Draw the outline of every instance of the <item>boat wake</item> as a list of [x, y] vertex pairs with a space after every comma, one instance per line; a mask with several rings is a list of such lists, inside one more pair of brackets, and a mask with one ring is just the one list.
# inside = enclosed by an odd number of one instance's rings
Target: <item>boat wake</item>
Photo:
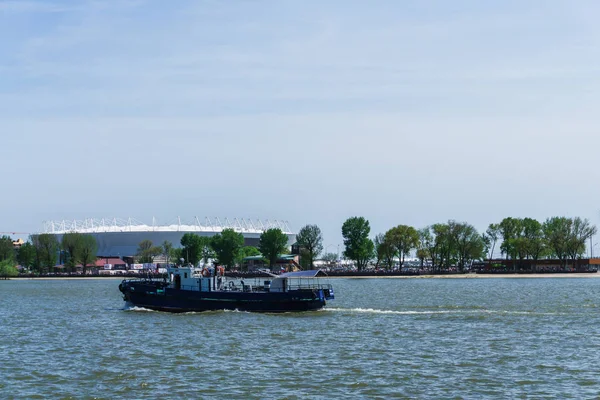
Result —
[[134, 312], [157, 312], [157, 311], [138, 306], [130, 305], [131, 306], [126, 306], [122, 309], [123, 311]]
[[368, 308], [327, 308], [323, 311], [337, 312], [356, 313], [388, 314], [407, 315], [419, 315], [440, 314], [444, 314], [457, 313], [461, 311], [452, 310], [430, 311], [409, 311], [387, 310], [383, 310]]
[[326, 308], [322, 311], [332, 312], [353, 313], [382, 314], [403, 315], [435, 315], [439, 314], [472, 315], [487, 315], [491, 314], [506, 315], [540, 316], [560, 315], [560, 313], [537, 312], [533, 311], [518, 311], [498, 310], [476, 309], [467, 310], [463, 309], [422, 311], [404, 310], [384, 310], [369, 308]]

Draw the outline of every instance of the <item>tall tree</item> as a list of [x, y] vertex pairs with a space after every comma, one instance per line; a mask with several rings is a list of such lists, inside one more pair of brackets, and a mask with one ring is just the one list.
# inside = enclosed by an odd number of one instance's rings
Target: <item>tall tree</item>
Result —
[[62, 235], [61, 246], [62, 250], [65, 252], [65, 256], [66, 260], [64, 260], [65, 265], [70, 271], [74, 269], [76, 265], [76, 254], [78, 250], [82, 244], [81, 240], [83, 235], [77, 232], [69, 232]]
[[393, 245], [388, 238], [384, 234], [380, 233], [375, 238], [374, 242], [375, 254], [377, 258], [377, 262], [376, 265], [382, 264], [387, 271], [391, 270], [394, 266], [394, 261], [395, 249]]
[[194, 265], [198, 264], [201, 258], [201, 253], [203, 242], [202, 237], [194, 233], [185, 233], [182, 237], [180, 242], [182, 247], [182, 256], [185, 260], [186, 263], [190, 263]]
[[38, 265], [40, 266], [41, 272], [47, 272], [54, 268], [57, 262], [58, 257], [59, 245], [55, 235], [43, 233], [45, 234], [33, 235], [30, 237], [33, 245], [36, 249], [36, 254], [38, 257]]
[[296, 240], [299, 247], [305, 249], [307, 256], [308, 260], [308, 264], [311, 268], [314, 267], [314, 261], [319, 255], [323, 250], [323, 244], [322, 234], [320, 228], [316, 225], [307, 225], [302, 227], [296, 236]]
[[91, 235], [85, 235], [85, 234], [81, 236], [80, 243], [76, 252], [76, 259], [82, 266], [83, 274], [86, 275], [87, 273], [87, 267], [95, 263], [97, 259], [97, 242], [95, 237]]
[[417, 230], [419, 239], [416, 255], [420, 262], [420, 266], [423, 267], [426, 259], [432, 259], [429, 250], [429, 246], [428, 244], [431, 239], [431, 235], [428, 227]]
[[173, 248], [170, 250], [169, 259], [171, 260], [176, 264], [178, 265], [183, 262], [184, 259], [182, 251], [184, 249], [180, 248]]
[[584, 254], [586, 241], [595, 234], [597, 233], [597, 229], [595, 226], [591, 225], [588, 219], [581, 219], [579, 216], [572, 219], [570, 236], [567, 242], [567, 253], [572, 260], [575, 260], [579, 258]]
[[268, 261], [271, 268], [276, 263], [279, 256], [287, 247], [288, 237], [278, 228], [272, 228], [263, 232], [260, 237], [258, 248], [261, 253]]
[[15, 251], [12, 238], [8, 236], [4, 235], [0, 239], [0, 261], [8, 260], [13, 261], [15, 260]]
[[570, 235], [572, 222], [569, 218], [563, 217], [550, 217], [543, 223], [542, 228], [545, 240], [548, 245], [551, 252], [555, 257], [561, 260], [561, 264], [565, 265], [568, 254], [568, 249], [567, 245]]
[[234, 231], [235, 230], [229, 228], [224, 230], [219, 234], [213, 236], [211, 240], [211, 246], [214, 251], [217, 263], [229, 269], [233, 268], [239, 260], [241, 256], [241, 250], [244, 245], [244, 238], [242, 234]]
[[502, 220], [499, 224], [500, 233], [502, 237], [503, 241], [501, 245], [501, 249], [502, 253], [506, 255], [506, 259], [516, 259], [518, 255], [516, 245], [515, 240], [521, 236], [522, 228], [522, 221], [517, 218], [507, 217]]
[[452, 262], [452, 253], [451, 230], [448, 224], [438, 223], [431, 226], [431, 238], [429, 244], [429, 251], [434, 269], [442, 270], [442, 268], [449, 269]]
[[431, 266], [434, 270], [437, 268], [438, 260], [438, 254], [435, 243], [435, 237], [433, 231], [433, 226], [429, 227], [426, 227], [419, 230], [419, 235], [420, 245], [419, 243], [420, 248], [424, 250], [431, 261]]
[[387, 231], [385, 235], [386, 240], [394, 247], [396, 255], [398, 256], [400, 267], [404, 265], [405, 256], [411, 252], [412, 250], [417, 248], [419, 241], [419, 235], [417, 231], [414, 227], [405, 225], [399, 225]]
[[488, 259], [492, 260], [496, 244], [501, 234], [501, 230], [499, 224], [495, 224], [491, 223], [488, 227], [485, 233], [486, 240], [489, 244], [489, 250]]
[[28, 268], [32, 268], [35, 266], [36, 254], [35, 255], [36, 250], [34, 246], [29, 242], [25, 242], [19, 249], [17, 255], [17, 260], [20, 265]]
[[473, 260], [482, 258], [484, 250], [484, 242], [481, 236], [473, 226], [465, 222], [461, 223], [450, 221], [449, 224], [452, 228], [452, 241], [457, 259], [459, 270], [463, 272], [466, 265], [470, 265]]
[[161, 247], [162, 249], [162, 253], [165, 258], [165, 261], [168, 267], [169, 264], [171, 252], [173, 248], [173, 246], [171, 242], [167, 240], [164, 240]]
[[155, 257], [162, 254], [163, 250], [161, 246], [154, 246], [152, 241], [146, 239], [139, 243], [137, 251], [138, 262], [143, 263], [152, 263]]
[[344, 254], [348, 259], [353, 260], [356, 264], [358, 271], [362, 271], [373, 257], [374, 247], [373, 241], [369, 238], [370, 230], [370, 223], [363, 217], [351, 217], [346, 220], [342, 227], [342, 235], [344, 239], [344, 243], [345, 249]]
[[534, 260], [533, 269], [537, 270], [536, 262], [547, 252], [547, 248], [543, 233], [542, 224], [537, 220], [530, 218], [525, 218], [522, 220], [523, 232], [523, 238], [525, 242], [526, 252], [526, 258]]

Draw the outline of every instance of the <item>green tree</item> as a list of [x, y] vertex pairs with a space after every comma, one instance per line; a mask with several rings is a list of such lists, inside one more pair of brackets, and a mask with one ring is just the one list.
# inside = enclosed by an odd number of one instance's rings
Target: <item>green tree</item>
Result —
[[585, 252], [585, 244], [588, 239], [597, 233], [597, 229], [595, 226], [591, 225], [588, 219], [581, 219], [579, 216], [572, 219], [570, 235], [566, 247], [568, 256], [573, 260], [580, 258]]
[[0, 261], [6, 261], [4, 260], [15, 261], [15, 252], [13, 244], [13, 239], [8, 236], [3, 235], [0, 239]]
[[426, 248], [431, 258], [433, 269], [440, 271], [443, 269], [448, 269], [452, 263], [452, 249], [451, 230], [448, 224], [438, 223], [432, 225], [429, 229], [429, 233], [426, 238]]
[[234, 231], [235, 230], [229, 228], [224, 230], [219, 234], [213, 236], [211, 240], [211, 246], [214, 251], [217, 263], [229, 269], [233, 268], [240, 260], [244, 243], [244, 238], [242, 234]]
[[95, 237], [91, 235], [85, 235], [84, 233], [79, 241], [80, 243], [77, 249], [75, 256], [76, 260], [82, 265], [83, 274], [86, 275], [88, 266], [94, 264], [97, 259], [97, 242]]
[[420, 266], [423, 267], [426, 259], [431, 259], [430, 250], [431, 232], [430, 234], [429, 228], [424, 228], [418, 230], [419, 241], [416, 254], [417, 257], [420, 261]]
[[242, 249], [242, 257], [244, 258], [246, 257], [261, 256], [261, 254], [259, 250], [256, 247], [252, 246], [244, 246]]
[[1, 261], [0, 262], [0, 279], [7, 279], [10, 277], [14, 277], [18, 275], [18, 271], [14, 264], [14, 261], [10, 259], [5, 259]]
[[54, 268], [57, 263], [59, 247], [59, 245], [55, 235], [43, 233], [45, 234], [33, 235], [31, 237], [33, 246], [36, 248], [36, 254], [38, 258], [36, 261], [36, 265], [40, 267], [40, 272], [47, 272]]
[[452, 228], [451, 232], [452, 236], [453, 252], [456, 254], [458, 266], [460, 271], [463, 272], [466, 265], [470, 265], [473, 260], [480, 259], [483, 257], [485, 244], [481, 236], [473, 226], [465, 222], [461, 223], [457, 223], [454, 221], [449, 221], [449, 224]]
[[344, 239], [344, 245], [345, 247], [344, 254], [348, 259], [353, 260], [356, 264], [358, 271], [362, 271], [367, 266], [368, 262], [372, 259], [374, 251], [374, 246], [373, 241], [369, 238], [370, 230], [370, 223], [363, 217], [351, 217], [346, 220], [342, 227], [342, 235]]
[[269, 262], [269, 267], [272, 267], [276, 263], [279, 256], [287, 248], [288, 238], [279, 228], [272, 228], [263, 232], [260, 237], [258, 248], [260, 252]]
[[385, 237], [388, 242], [392, 245], [399, 259], [400, 267], [404, 265], [405, 256], [411, 252], [412, 250], [417, 248], [419, 241], [419, 235], [416, 229], [410, 226], [403, 225], [399, 225], [396, 227], [392, 228], [386, 232]]
[[489, 252], [488, 259], [492, 259], [497, 242], [501, 234], [501, 230], [499, 224], [495, 224], [491, 223], [488, 227], [485, 233], [485, 239], [488, 244]]
[[544, 234], [544, 238], [552, 255], [560, 260], [562, 265], [565, 266], [568, 253], [567, 243], [570, 236], [572, 220], [565, 217], [552, 217], [547, 219], [542, 225], [542, 229]]
[[323, 250], [323, 241], [322, 234], [320, 228], [316, 225], [307, 225], [302, 227], [296, 236], [296, 240], [299, 247], [306, 250], [306, 256], [308, 259], [308, 264], [311, 268], [314, 267], [314, 261], [319, 255]]
[[182, 259], [184, 259], [182, 251], [184, 249], [180, 248], [173, 248], [170, 250], [170, 254], [169, 259], [173, 262], [178, 265], [180, 264]]
[[376, 266], [379, 266], [380, 262], [386, 270], [392, 269], [394, 265], [394, 261], [395, 249], [393, 245], [388, 238], [383, 234], [381, 233], [375, 236], [374, 242], [374, 246], [376, 259]]
[[194, 265], [198, 264], [201, 258], [201, 254], [203, 243], [203, 238], [197, 234], [191, 233], [185, 233], [182, 237], [180, 242], [182, 247], [182, 256], [185, 260], [186, 263], [190, 263]]
[[69, 232], [62, 235], [61, 246], [62, 249], [65, 253], [65, 258], [64, 263], [67, 268], [71, 271], [75, 269], [76, 263], [76, 254], [79, 249], [82, 245], [82, 234], [77, 232]]
[[20, 265], [25, 267], [29, 269], [33, 268], [35, 266], [36, 254], [36, 250], [34, 246], [29, 242], [25, 242], [19, 249], [17, 253], [17, 261]]
[[152, 263], [155, 257], [161, 254], [163, 250], [161, 246], [154, 246], [152, 240], [144, 240], [139, 243], [137, 251], [138, 263]]
[[521, 237], [522, 231], [522, 220], [517, 218], [507, 217], [502, 220], [499, 224], [499, 228], [501, 236], [503, 240], [501, 245], [501, 249], [502, 253], [506, 255], [507, 260], [510, 258], [514, 260], [518, 257], [517, 239]]
[[304, 248], [300, 248], [299, 253], [299, 263], [302, 270], [310, 270], [311, 268], [310, 256], [309, 252], [305, 249]]
[[167, 240], [164, 240], [161, 247], [162, 249], [162, 253], [165, 259], [167, 266], [169, 265], [170, 257], [173, 246], [171, 242]]
[[537, 270], [536, 261], [540, 259], [543, 255], [547, 253], [547, 247], [543, 232], [542, 224], [537, 220], [529, 218], [525, 218], [522, 220], [523, 232], [523, 238], [525, 242], [526, 258], [534, 260], [533, 269]]

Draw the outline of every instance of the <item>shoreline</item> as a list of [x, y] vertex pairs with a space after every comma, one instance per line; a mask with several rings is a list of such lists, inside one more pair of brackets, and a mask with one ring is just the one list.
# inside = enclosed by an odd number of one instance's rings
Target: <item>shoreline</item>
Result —
[[552, 273], [544, 274], [540, 273], [536, 274], [524, 274], [512, 273], [510, 274], [464, 274], [442, 275], [424, 275], [394, 276], [378, 276], [374, 275], [370, 276], [329, 276], [326, 278], [333, 279], [343, 278], [352, 279], [416, 279], [479, 279], [518, 278], [596, 278], [600, 278], [600, 273]]
[[[379, 276], [375, 275], [355, 276], [328, 276], [323, 278], [330, 279], [500, 279], [504, 278], [515, 279], [525, 278], [528, 279], [532, 278], [536, 279], [553, 278], [600, 278], [600, 273], [551, 273], [545, 274], [541, 273], [535, 274], [520, 274], [516, 273], [504, 274], [462, 274], [440, 275], [389, 275]], [[73, 277], [57, 276], [55, 277], [12, 277], [6, 280], [113, 280], [132, 279], [132, 277], [114, 276], [98, 277], [100, 276], [80, 277]], [[239, 279], [241, 278], [226, 277], [230, 279]]]

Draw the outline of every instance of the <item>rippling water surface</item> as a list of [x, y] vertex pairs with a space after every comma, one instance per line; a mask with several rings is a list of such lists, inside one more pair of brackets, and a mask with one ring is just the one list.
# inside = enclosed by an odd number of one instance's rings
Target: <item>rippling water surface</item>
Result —
[[0, 281], [0, 398], [251, 398], [314, 399], [353, 398], [594, 398], [600, 394], [600, 326], [599, 309], [600, 279], [572, 278], [568, 279], [547, 278], [541, 279], [332, 279], [337, 298], [323, 311], [294, 314], [256, 314], [237, 312], [173, 314], [126, 308], [117, 288], [119, 280], [24, 280]]

